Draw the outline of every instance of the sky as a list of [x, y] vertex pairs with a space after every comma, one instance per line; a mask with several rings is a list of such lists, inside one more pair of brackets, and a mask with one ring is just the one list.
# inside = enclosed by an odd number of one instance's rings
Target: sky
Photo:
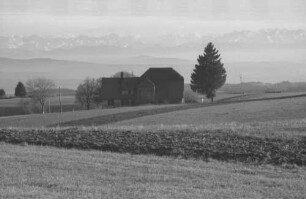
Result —
[[[75, 36], [80, 35], [93, 36], [97, 37], [114, 33], [121, 35], [129, 35], [152, 38], [159, 35], [183, 34], [210, 35], [220, 35], [231, 32], [244, 30], [255, 31], [265, 29], [273, 29], [306, 30], [306, 0], [0, 0], [0, 36], [10, 36], [14, 35], [23, 36], [35, 35], [42, 36]], [[301, 77], [295, 81], [301, 81], [306, 76], [305, 69], [297, 68], [291, 68], [291, 79], [287, 78], [286, 74], [281, 73], [277, 74], [273, 74], [277, 81], [289, 80], [294, 82], [296, 77]], [[259, 52], [258, 51], [246, 52], [242, 51], [236, 52], [222, 51], [223, 57], [238, 56], [248, 59], [250, 58], [242, 53], [250, 53], [260, 61], [264, 60], [262, 55], [267, 51]], [[245, 67], [245, 71], [241, 70], [228, 69], [230, 75], [228, 79], [232, 82], [238, 82], [240, 74], [247, 74], [250, 68]], [[265, 76], [266, 72], [253, 66], [254, 72], [249, 73], [255, 77], [265, 77], [259, 80], [266, 82], [272, 82], [271, 78]], [[304, 56], [305, 48], [301, 49], [288, 49], [285, 53], [289, 52], [303, 58], [296, 60], [305, 66], [306, 62]], [[281, 60], [286, 59], [280, 53], [272, 51]], [[187, 72], [185, 76], [188, 79], [190, 75]], [[170, 55], [162, 55], [166, 57]]]
[[97, 36], [111, 33], [148, 35], [176, 33], [185, 34], [189, 33], [208, 34], [220, 34], [237, 30], [253, 30], [273, 28], [302, 29], [306, 29], [306, 0], [0, 0], [0, 35], [95, 35]]

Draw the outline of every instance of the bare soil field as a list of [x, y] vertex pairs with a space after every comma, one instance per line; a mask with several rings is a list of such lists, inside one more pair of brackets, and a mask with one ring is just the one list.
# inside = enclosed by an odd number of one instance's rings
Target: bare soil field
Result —
[[0, 143], [0, 198], [13, 198], [17, 199], [26, 198], [120, 198], [134, 199], [153, 198], [223, 198], [304, 198], [306, 191], [306, 167], [293, 167], [289, 165], [277, 166], [265, 165], [261, 166], [220, 162], [211, 160], [209, 162], [139, 155], [121, 154], [93, 151], [68, 150], [37, 146], [25, 146], [11, 145]]

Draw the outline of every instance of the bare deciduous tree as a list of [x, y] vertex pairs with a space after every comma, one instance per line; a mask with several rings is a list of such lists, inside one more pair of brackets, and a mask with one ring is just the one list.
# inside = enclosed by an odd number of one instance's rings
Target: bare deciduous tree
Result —
[[33, 78], [35, 79], [31, 79], [26, 82], [26, 85], [29, 97], [35, 102], [39, 102], [41, 107], [41, 111], [44, 115], [44, 108], [46, 100], [51, 94], [51, 89], [55, 88], [55, 84], [52, 80], [44, 78]]
[[86, 78], [83, 83], [78, 86], [75, 96], [77, 102], [78, 102], [88, 110], [92, 107], [91, 106], [94, 102], [95, 97], [96, 93], [96, 88], [97, 90], [98, 85], [97, 81], [94, 79]]

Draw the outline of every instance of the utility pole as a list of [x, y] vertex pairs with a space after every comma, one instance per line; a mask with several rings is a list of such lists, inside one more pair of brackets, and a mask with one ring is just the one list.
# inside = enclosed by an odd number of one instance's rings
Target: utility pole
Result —
[[241, 93], [244, 93], [242, 89], [242, 74], [240, 74], [240, 87]]
[[51, 99], [48, 99], [48, 103], [49, 113], [51, 113], [50, 100]]
[[60, 113], [62, 113], [62, 108], [61, 95], [61, 87], [59, 87], [59, 97], [60, 109]]

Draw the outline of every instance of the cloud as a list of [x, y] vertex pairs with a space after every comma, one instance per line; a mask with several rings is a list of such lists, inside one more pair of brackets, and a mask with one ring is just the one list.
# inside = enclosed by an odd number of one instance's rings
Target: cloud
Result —
[[159, 34], [173, 32], [184, 33], [188, 32], [209, 33], [213, 34], [218, 33], [229, 32], [235, 30], [247, 29], [251, 30], [265, 28], [274, 28], [305, 29], [306, 11], [306, 1], [302, 0], [220, 0], [138, 0], [20, 0], [16, 1], [8, 0], [0, 0], [0, 34], [7, 34], [91, 34], [102, 35], [111, 32], [123, 34]]
[[265, 20], [216, 20], [212, 21], [199, 18], [179, 17], [174, 17], [170, 16], [166, 17], [149, 16], [145, 17], [131, 16], [60, 16], [36, 14], [28, 14], [26, 15], [4, 15], [0, 16], [0, 20], [1, 24], [0, 29], [1, 34], [6, 35], [16, 34], [23, 35], [29, 35], [33, 34], [42, 35], [61, 35], [70, 34], [97, 35], [97, 36], [111, 33], [126, 34], [141, 34], [142, 36], [156, 34], [180, 33], [183, 34], [189, 33], [210, 34], [220, 34], [236, 30], [254, 30], [270, 28], [304, 29], [306, 29], [306, 24], [301, 21]]

